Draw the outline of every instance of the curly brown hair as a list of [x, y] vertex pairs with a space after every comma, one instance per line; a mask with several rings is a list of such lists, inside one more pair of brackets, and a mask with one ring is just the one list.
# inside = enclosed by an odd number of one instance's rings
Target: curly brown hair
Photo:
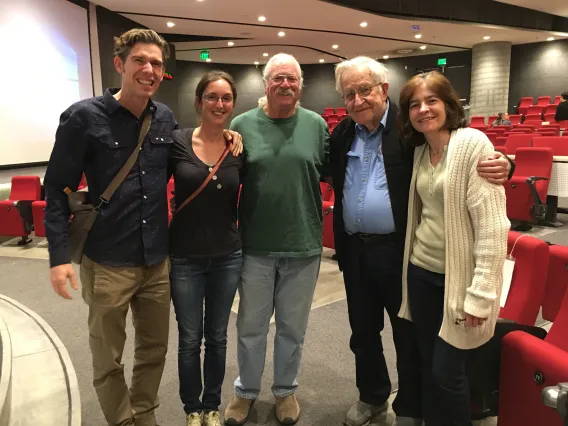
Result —
[[114, 55], [119, 57], [124, 62], [130, 53], [131, 50], [135, 44], [140, 43], [153, 44], [159, 47], [162, 51], [163, 61], [169, 58], [170, 54], [170, 49], [168, 43], [156, 32], [150, 29], [132, 29], [114, 38], [115, 43], [114, 46]]
[[410, 121], [410, 102], [417, 88], [423, 84], [445, 103], [446, 121], [443, 128], [450, 131], [462, 128], [467, 127], [467, 122], [465, 117], [465, 113], [458, 96], [448, 79], [438, 71], [432, 71], [414, 76], [401, 89], [399, 101], [400, 111], [398, 119], [399, 134], [407, 143], [414, 147], [422, 145], [426, 142], [425, 138], [423, 134], [415, 130]]

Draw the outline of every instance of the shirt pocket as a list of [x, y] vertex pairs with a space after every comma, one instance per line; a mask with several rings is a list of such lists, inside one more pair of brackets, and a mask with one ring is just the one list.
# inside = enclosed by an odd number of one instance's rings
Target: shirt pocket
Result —
[[143, 152], [150, 166], [158, 168], [167, 167], [168, 159], [173, 142], [171, 135], [154, 133], [149, 135], [149, 139], [150, 143], [145, 145]]
[[376, 153], [376, 157], [373, 174], [374, 174], [374, 188], [377, 190], [383, 190], [388, 188], [387, 181], [386, 172], [382, 155]]
[[102, 136], [99, 140], [100, 142], [99, 146], [101, 155], [101, 164], [105, 167], [104, 165], [109, 163], [118, 164], [122, 164], [132, 152], [134, 148], [126, 139], [118, 138], [110, 134]]
[[360, 154], [350, 151], [346, 154], [347, 158], [346, 170], [344, 182], [344, 189], [350, 190], [354, 187], [355, 180], [360, 174]]

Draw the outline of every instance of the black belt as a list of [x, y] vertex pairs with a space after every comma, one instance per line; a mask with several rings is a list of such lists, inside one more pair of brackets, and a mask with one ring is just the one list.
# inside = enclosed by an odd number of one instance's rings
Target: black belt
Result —
[[365, 244], [371, 244], [383, 242], [395, 241], [400, 239], [400, 235], [395, 232], [387, 234], [378, 234], [360, 233], [356, 233], [351, 236], [356, 237]]

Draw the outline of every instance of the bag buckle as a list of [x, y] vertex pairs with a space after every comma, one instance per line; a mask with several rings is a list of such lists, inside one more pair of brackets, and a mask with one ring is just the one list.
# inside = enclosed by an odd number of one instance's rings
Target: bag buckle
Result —
[[99, 211], [103, 205], [104, 204], [108, 204], [109, 202], [109, 201], [105, 199], [101, 196], [100, 199], [100, 204], [94, 209], [97, 211]]

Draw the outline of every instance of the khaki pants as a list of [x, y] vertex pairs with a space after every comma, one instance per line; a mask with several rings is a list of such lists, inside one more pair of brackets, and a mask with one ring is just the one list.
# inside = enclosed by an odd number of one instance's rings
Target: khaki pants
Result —
[[[84, 255], [80, 271], [83, 299], [89, 307], [88, 323], [90, 336], [89, 342], [92, 354], [94, 375], [93, 382], [104, 415], [109, 425], [117, 425], [156, 426], [154, 411], [159, 404], [157, 394], [163, 371], [168, 343], [170, 300], [169, 273], [169, 260], [147, 267], [113, 267], [97, 264]], [[129, 304], [132, 308], [132, 315], [135, 332], [135, 347], [133, 375], [130, 389], [127, 388], [124, 376], [124, 367], [121, 361], [126, 337], [125, 326]]]

